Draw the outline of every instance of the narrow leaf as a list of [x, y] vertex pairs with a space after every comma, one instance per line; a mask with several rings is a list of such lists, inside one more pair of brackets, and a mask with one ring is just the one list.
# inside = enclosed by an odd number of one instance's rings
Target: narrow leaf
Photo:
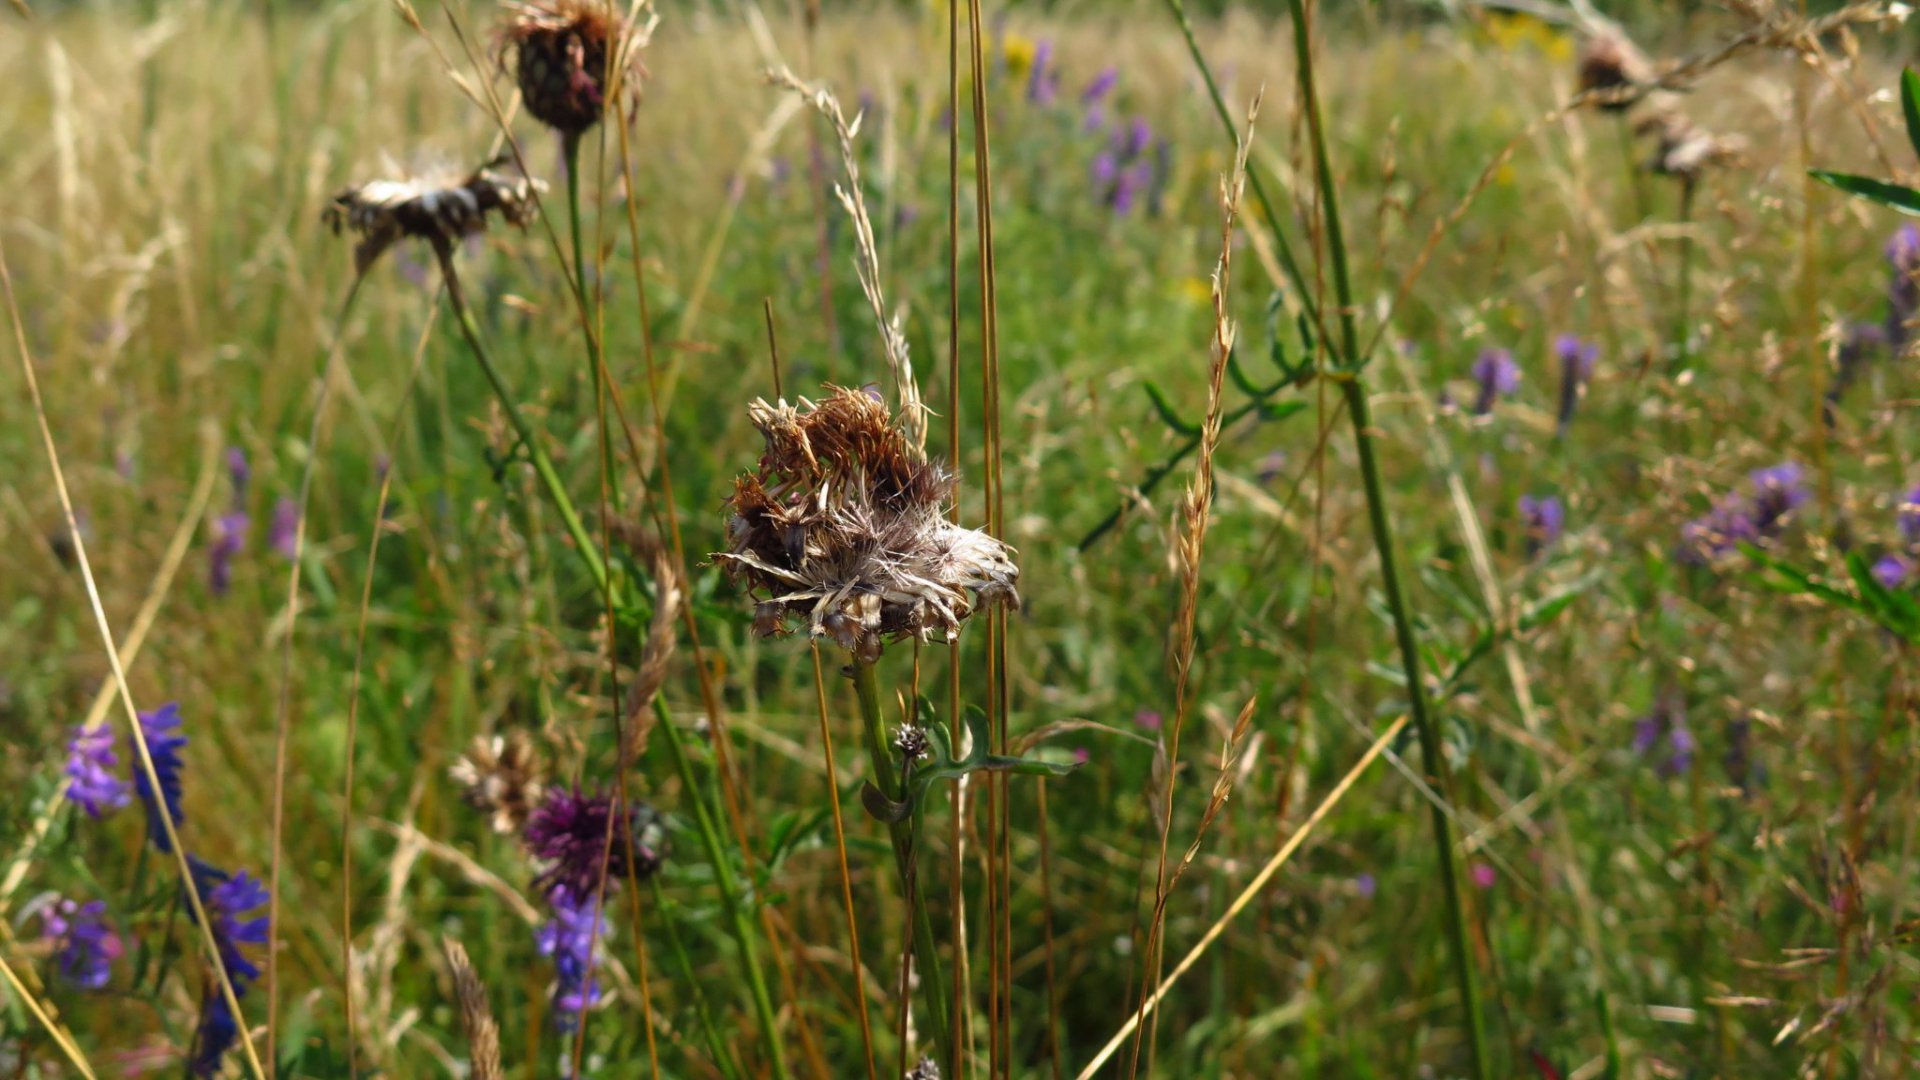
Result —
[[1902, 72], [1901, 83], [1903, 112], [1910, 141], [1915, 151], [1916, 155], [1920, 155], [1920, 73], [1911, 68], [1907, 68]]
[[1200, 427], [1182, 420], [1164, 393], [1155, 383], [1149, 381], [1144, 384], [1146, 391], [1163, 422], [1178, 435], [1195, 436], [1201, 433]]
[[1911, 216], [1920, 216], [1920, 192], [1904, 186], [1859, 175], [1811, 169], [1810, 176], [1848, 193], [1891, 208]]

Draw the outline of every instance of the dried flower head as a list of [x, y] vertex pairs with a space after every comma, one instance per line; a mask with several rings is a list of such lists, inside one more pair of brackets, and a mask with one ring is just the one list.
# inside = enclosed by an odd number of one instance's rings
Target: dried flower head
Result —
[[1678, 112], [1664, 111], [1648, 117], [1635, 126], [1638, 133], [1653, 135], [1657, 141], [1656, 149], [1645, 164], [1649, 170], [1662, 175], [1674, 176], [1690, 183], [1696, 181], [1708, 167], [1737, 165], [1742, 161], [1744, 144], [1736, 138], [1717, 136], [1699, 127]]
[[508, 5], [510, 15], [502, 33], [504, 47], [514, 54], [516, 78], [529, 114], [567, 137], [576, 137], [603, 119], [609, 81], [636, 99], [645, 71], [638, 54], [650, 36], [653, 21], [640, 22], [617, 13], [609, 0], [526, 0]]
[[931, 744], [925, 729], [917, 726], [903, 725], [897, 729], [893, 742], [894, 749], [906, 761], [910, 763], [926, 760], [931, 756]]
[[1654, 76], [1652, 65], [1636, 46], [1617, 30], [1609, 28], [1596, 33], [1585, 41], [1578, 57], [1579, 90], [1583, 92], [1614, 92], [1599, 98], [1598, 107], [1607, 111], [1618, 112], [1631, 108], [1634, 99], [1625, 96], [1625, 90], [1635, 84], [1649, 82]]
[[761, 599], [755, 616], [755, 633], [771, 637], [804, 623], [812, 636], [827, 636], [866, 662], [879, 657], [884, 641], [910, 637], [951, 641], [977, 607], [998, 602], [1018, 607], [1018, 569], [1006, 544], [982, 531], [962, 528], [944, 516], [956, 480], [915, 446], [874, 394], [831, 386], [819, 404], [803, 398], [795, 405], [755, 400], [748, 413], [767, 443], [758, 470], [737, 479], [729, 528], [730, 550], [715, 555], [732, 577]]
[[498, 158], [465, 175], [438, 170], [401, 178], [369, 181], [340, 191], [323, 212], [323, 220], [337, 234], [347, 228], [362, 236], [355, 250], [356, 271], [364, 273], [388, 248], [403, 237], [422, 237], [441, 249], [458, 239], [485, 231], [487, 215], [496, 211], [511, 224], [523, 227], [531, 221], [535, 194], [545, 190], [545, 184], [504, 166], [505, 158]]
[[461, 798], [468, 806], [488, 814], [490, 827], [498, 834], [515, 834], [524, 827], [542, 794], [545, 763], [534, 741], [524, 730], [516, 729], [505, 735], [477, 736], [466, 753], [449, 768], [449, 776], [462, 787]]

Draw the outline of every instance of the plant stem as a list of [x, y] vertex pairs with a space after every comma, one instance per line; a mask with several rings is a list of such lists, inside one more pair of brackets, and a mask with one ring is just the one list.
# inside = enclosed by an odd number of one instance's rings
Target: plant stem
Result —
[[587, 531], [561, 479], [532, 427], [522, 414], [516, 399], [493, 362], [466, 301], [454, 263], [451, 245], [442, 240], [434, 244], [446, 284], [449, 300], [466, 341], [493, 389], [576, 547], [601, 592], [606, 592], [610, 585], [608, 571], [599, 549]]
[[1690, 359], [1690, 300], [1693, 247], [1691, 228], [1695, 183], [1691, 178], [1683, 177], [1681, 181], [1680, 210], [1681, 246], [1678, 285], [1678, 313], [1676, 327], [1676, 352], [1671, 370], [1676, 374], [1686, 370]]
[[[935, 1034], [939, 1061], [953, 1061], [953, 1034], [948, 1022], [947, 989], [935, 943], [923, 885], [915, 868], [917, 827], [921, 817], [918, 806], [905, 820], [888, 823], [904, 894], [912, 912], [913, 952], [917, 960], [920, 985], [924, 993], [929, 1025]], [[859, 701], [865, 736], [876, 784], [887, 798], [899, 801], [906, 796], [893, 765], [891, 750], [884, 736], [877, 678], [873, 663], [852, 659], [849, 664]]]
[[[586, 276], [580, 190], [579, 150], [581, 138], [578, 133], [563, 135], [563, 149], [572, 251], [573, 274], [577, 285], [583, 323], [588, 329], [585, 339], [587, 372], [593, 392], [595, 415], [603, 475], [610, 476], [613, 470], [612, 443], [607, 437], [607, 389], [609, 381], [605, 374], [602, 349], [603, 331], [599, 318], [600, 296], [597, 283], [590, 285]], [[617, 507], [620, 492], [617, 485], [609, 485]]]
[[[1304, 0], [1291, 0], [1299, 84], [1315, 163], [1336, 296], [1347, 378], [1341, 383], [1353, 429], [1366, 497], [1370, 525], [1405, 676], [1411, 714], [1421, 746], [1423, 770], [1436, 791], [1440, 790], [1443, 766], [1438, 735], [1430, 711], [1411, 611], [1401, 586], [1391, 523], [1375, 447], [1370, 402], [1357, 343], [1354, 308], [1338, 199], [1325, 137], [1324, 119], [1316, 91], [1310, 29]], [[1462, 1008], [1465, 1012], [1475, 1077], [1485, 1080], [1490, 1076], [1483, 1024], [1467, 940], [1465, 915], [1449, 817], [1437, 801], [1428, 804], [1445, 898], [1453, 963]]]
[[746, 972], [757, 1019], [772, 1058], [773, 1074], [783, 1079], [791, 1076], [778, 1031], [774, 1009], [757, 953], [750, 924], [720, 838], [720, 834], [674, 724], [662, 699], [656, 694], [653, 704], [657, 729], [663, 736], [674, 766], [686, 789], [701, 842], [713, 870], [715, 882]]

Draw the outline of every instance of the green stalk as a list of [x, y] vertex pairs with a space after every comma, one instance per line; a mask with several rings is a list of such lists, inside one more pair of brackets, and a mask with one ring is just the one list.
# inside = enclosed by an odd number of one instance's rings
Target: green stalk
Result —
[[1680, 202], [1681, 248], [1678, 287], [1678, 312], [1676, 330], [1676, 351], [1671, 370], [1676, 375], [1686, 370], [1690, 359], [1690, 300], [1693, 254], [1693, 246], [1691, 229], [1695, 184], [1693, 178], [1682, 176]]
[[[916, 806], [906, 819], [888, 823], [903, 891], [912, 910], [913, 948], [930, 1028], [935, 1034], [939, 1061], [953, 1062], [954, 1038], [948, 1019], [947, 987], [936, 947], [923, 884], [915, 868], [916, 848], [920, 810]], [[880, 698], [874, 664], [852, 658], [850, 665], [858, 698], [866, 742], [876, 785], [888, 799], [899, 801], [907, 796], [893, 766], [892, 750], [884, 736]]]
[[[1370, 402], [1358, 350], [1354, 311], [1338, 198], [1326, 145], [1323, 114], [1317, 98], [1309, 25], [1304, 0], [1291, 0], [1298, 77], [1314, 158], [1339, 313], [1343, 351], [1348, 377], [1341, 383], [1353, 429], [1368, 508], [1368, 515], [1409, 695], [1409, 708], [1421, 747], [1423, 770], [1436, 791], [1443, 775], [1439, 736], [1431, 715], [1411, 611], [1401, 585], [1392, 528], [1375, 447]], [[1475, 984], [1450, 820], [1437, 800], [1429, 808], [1446, 905], [1453, 965], [1462, 1007], [1465, 1012], [1475, 1076], [1482, 1080], [1490, 1078], [1485, 1032]]]
[[610, 582], [607, 568], [599, 549], [587, 531], [563, 483], [540, 441], [518, 407], [517, 400], [493, 362], [466, 301], [454, 263], [451, 245], [442, 239], [434, 242], [450, 302], [469, 347], [492, 387], [521, 443], [525, 448], [568, 533], [602, 593], [608, 590]]
[[774, 1075], [785, 1080], [791, 1076], [777, 1028], [774, 1008], [761, 967], [751, 927], [722, 844], [719, 831], [675, 726], [660, 696], [655, 695], [653, 704], [657, 730], [662, 734], [674, 767], [687, 790], [700, 840], [714, 872], [714, 879], [736, 943], [741, 952], [756, 1016], [771, 1055]]
[[[592, 388], [603, 476], [611, 476], [614, 467], [611, 441], [607, 437], [606, 379], [601, 345], [603, 328], [599, 319], [599, 291], [597, 285], [590, 287], [586, 276], [580, 190], [579, 150], [581, 139], [577, 132], [563, 135], [563, 155], [569, 216], [573, 271], [585, 334], [587, 374]], [[611, 485], [611, 496], [617, 507], [620, 494], [618, 485]]]

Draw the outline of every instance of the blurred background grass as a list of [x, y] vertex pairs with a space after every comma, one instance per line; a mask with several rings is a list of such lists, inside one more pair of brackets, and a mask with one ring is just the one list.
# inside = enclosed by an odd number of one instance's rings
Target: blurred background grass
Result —
[[[1516, 16], [1361, 5], [1331, 14], [1321, 77], [1366, 322], [1403, 349], [1417, 386], [1380, 360], [1377, 410], [1427, 647], [1450, 670], [1490, 623], [1434, 448], [1458, 464], [1470, 510], [1490, 536], [1497, 592], [1509, 608], [1576, 593], [1572, 607], [1518, 641], [1537, 726], [1493, 660], [1471, 667], [1443, 711], [1462, 832], [1475, 865], [1474, 939], [1501, 1059], [1519, 1076], [1534, 1052], [1576, 1075], [1894, 1075], [1912, 1057], [1912, 954], [1894, 929], [1910, 914], [1914, 733], [1905, 648], [1719, 572], [1676, 565], [1680, 524], [1756, 468], [1798, 458], [1816, 469], [1821, 498], [1785, 545], [1795, 559], [1830, 558], [1835, 545], [1892, 543], [1898, 495], [1913, 481], [1909, 365], [1881, 362], [1850, 398], [1835, 429], [1818, 422], [1836, 327], [1880, 318], [1892, 221], [1803, 180], [1803, 166], [1882, 171], [1864, 116], [1899, 169], [1912, 168], [1884, 91], [1910, 41], [1831, 42], [1830, 69], [1759, 53], [1715, 72], [1683, 100], [1695, 120], [1747, 140], [1746, 165], [1705, 180], [1695, 209], [1697, 331], [1692, 377], [1660, 375], [1672, 334], [1677, 187], [1633, 174], [1619, 126], [1594, 112], [1537, 122], [1572, 95], [1574, 42], [1562, 29]], [[196, 851], [264, 870], [285, 564], [265, 538], [274, 506], [318, 453], [294, 688], [282, 999], [289, 1026], [333, 1051], [344, 1036], [339, 1016], [338, 830], [348, 677], [366, 542], [388, 529], [375, 574], [353, 840], [370, 1056], [393, 1076], [440, 1075], [462, 1053], [434, 938], [453, 931], [468, 943], [501, 1017], [515, 1075], [547, 1075], [563, 1045], [545, 1027], [547, 974], [513, 913], [438, 850], [396, 858], [403, 821], [524, 888], [532, 874], [457, 801], [445, 768], [469, 738], [514, 726], [540, 731], [568, 771], [599, 783], [612, 742], [588, 585], [520, 470], [497, 471], [504, 429], [459, 342], [437, 321], [424, 251], [400, 250], [378, 267], [344, 330], [353, 381], [319, 447], [304, 444], [330, 325], [350, 278], [349, 245], [325, 234], [318, 211], [340, 186], [388, 171], [384, 161], [471, 164], [494, 130], [388, 4], [361, 1], [252, 8], [186, 0], [147, 7], [36, 5], [33, 21], [8, 16], [0, 50], [0, 224], [86, 537], [116, 627], [143, 598], [210, 445], [243, 447], [254, 464], [245, 508], [254, 524], [230, 594], [211, 592], [197, 545], [131, 678], [138, 701], [180, 700], [189, 722], [188, 820]], [[1088, 551], [1076, 543], [1182, 440], [1159, 420], [1143, 388], [1154, 382], [1188, 419], [1203, 406], [1207, 277], [1217, 254], [1216, 178], [1230, 156], [1171, 20], [1157, 6], [1011, 6], [995, 16], [991, 89], [1010, 541], [1020, 548], [1026, 605], [1013, 622], [1015, 734], [1083, 719], [1099, 728], [1048, 729], [1061, 753], [1085, 753], [1048, 801], [1061, 1061], [1074, 1070], [1126, 1017], [1156, 833], [1146, 794], [1172, 701], [1164, 658], [1179, 576], [1168, 554], [1185, 469]], [[646, 454], [670, 462], [690, 555], [721, 544], [731, 476], [753, 465], [745, 402], [770, 392], [762, 298], [772, 299], [788, 391], [881, 380], [871, 321], [851, 274], [851, 235], [809, 161], [808, 116], [769, 126], [781, 102], [757, 75], [772, 49], [865, 108], [863, 165], [886, 263], [929, 400], [943, 408], [945, 389], [945, 11], [912, 6], [830, 8], [810, 55], [793, 18], [728, 5], [666, 8], [632, 141], [652, 317], [672, 406]], [[1231, 426], [1200, 606], [1196, 725], [1176, 774], [1176, 843], [1192, 835], [1227, 727], [1250, 696], [1259, 701], [1243, 776], [1167, 916], [1170, 948], [1182, 953], [1370, 740], [1369, 728], [1401, 710], [1349, 446], [1337, 433], [1317, 470], [1320, 407], [1285, 420]], [[1372, 773], [1174, 996], [1159, 1023], [1164, 1076], [1408, 1075], [1460, 1066], [1419, 793], [1399, 773]], [[762, 884], [790, 938], [805, 1006], [842, 1069], [859, 1059], [808, 657], [795, 643], [753, 641], [747, 607], [710, 567], [693, 590], [764, 857], [776, 838], [790, 854]], [[0, 399], [0, 730], [10, 751], [0, 765], [0, 858], [52, 792], [65, 739], [106, 673], [79, 579], [61, 557], [59, 510], [20, 394]], [[577, 492], [595, 486], [591, 389], [580, 380], [577, 327], [540, 233], [495, 233], [460, 256], [509, 375], [545, 420]], [[1254, 158], [1301, 219], [1311, 219], [1285, 29], [1274, 4], [1237, 4], [1199, 27], [1230, 102], [1269, 92]], [[126, 823], [67, 818], [22, 893], [96, 890], [137, 926], [160, 930], [167, 886]], [[1050, 1059], [1038, 836], [1032, 791], [1016, 787], [1014, 1001], [1018, 1075], [1044, 1075]], [[158, 1039], [190, 1011], [193, 983], [146, 956], [139, 985], [106, 997], [55, 996], [100, 1065]], [[641, 410], [644, 367], [619, 192], [609, 192], [602, 233], [608, 365]], [[692, 973], [719, 986], [733, 977], [706, 885], [710, 872], [680, 839], [664, 899], [680, 926]], [[1098, 197], [1095, 159], [1136, 116], [1165, 148], [1151, 198], [1117, 214]], [[902, 932], [883, 860], [855, 861], [871, 995], [891, 1001], [887, 972]], [[686, 983], [651, 937], [655, 1004], [673, 1075], [704, 1076]], [[1485, 423], [1433, 411], [1443, 386], [1469, 401], [1468, 366], [1482, 347], [1507, 347], [1524, 381]], [[1619, 17], [1677, 56], [1739, 29], [1706, 6], [1632, 5]], [[1695, 764], [1667, 777], [1633, 747], [1635, 723], [1661, 694], [1685, 703]], [[1237, 254], [1235, 305], [1249, 368], [1267, 352], [1271, 258], [1247, 242]], [[1556, 333], [1603, 344], [1599, 369], [1567, 437], [1554, 440]], [[588, 1056], [602, 1076], [642, 1075], [638, 1023], [595, 1021]], [[1567, 501], [1568, 536], [1530, 560], [1515, 505], [1523, 493]], [[1377, 321], [1435, 222], [1489, 180], [1387, 324]], [[613, 944], [613, 1009], [634, 1016], [632, 953], [624, 924]], [[536, 172], [558, 185], [558, 146], [529, 123], [518, 132]], [[1061, 78], [1058, 102], [1030, 100], [1036, 46], [1045, 41]], [[636, 791], [674, 817], [679, 785], [647, 760]], [[1111, 65], [1120, 83], [1090, 132], [1082, 88]], [[977, 440], [963, 447], [963, 518], [981, 518]], [[665, 692], [677, 718], [701, 713], [684, 656]], [[437, 11], [426, 25], [468, 79], [492, 77], [465, 59]], [[17, 1009], [0, 1030], [17, 1055], [45, 1055]], [[482, 47], [491, 6], [453, 6]], [[874, 822], [853, 824], [863, 854], [885, 850]], [[390, 462], [396, 486], [383, 514], [377, 476]], [[416, 339], [426, 336], [419, 385], [407, 395]], [[905, 684], [910, 650], [896, 649], [886, 673]], [[963, 390], [962, 417], [979, 417], [978, 386]]]

